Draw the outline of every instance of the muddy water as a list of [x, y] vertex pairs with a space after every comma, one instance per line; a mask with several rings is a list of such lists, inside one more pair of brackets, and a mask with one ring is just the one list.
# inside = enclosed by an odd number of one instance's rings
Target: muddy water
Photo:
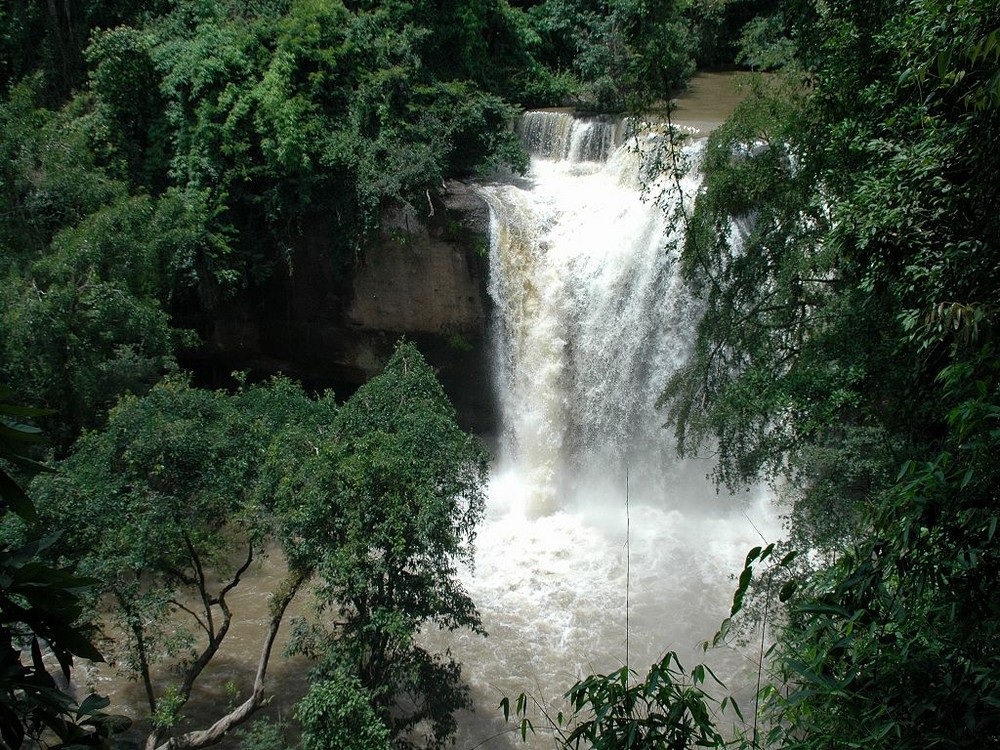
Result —
[[737, 72], [703, 72], [693, 76], [687, 90], [676, 99], [676, 108], [672, 114], [672, 118], [676, 123], [692, 127], [706, 135], [724, 121], [746, 95], [749, 73]]
[[[729, 648], [702, 654], [699, 643], [711, 637], [727, 613], [734, 585], [729, 575], [739, 567], [748, 548], [759, 541], [744, 512], [766, 533], [774, 532], [767, 497], [716, 498], [708, 491], [700, 493], [701, 510], [671, 508], [672, 503], [650, 499], [626, 509], [621, 497], [585, 501], [578, 507], [536, 518], [496, 501], [482, 532], [475, 576], [468, 576], [468, 586], [481, 611], [489, 637], [484, 639], [467, 634], [434, 634], [428, 639], [449, 648], [464, 666], [476, 703], [476, 713], [463, 716], [457, 747], [515, 748], [523, 744], [497, 710], [500, 699], [526, 693], [536, 705], [531, 718], [539, 733], [528, 738], [529, 747], [550, 747], [551, 734], [541, 708], [552, 717], [568, 708], [561, 696], [574, 682], [591, 673], [608, 673], [626, 663], [641, 674], [667, 651], [675, 651], [688, 668], [703, 660], [725, 679], [734, 692], [746, 698], [752, 693], [754, 673], [752, 654]], [[509, 487], [498, 488], [499, 495], [517, 496], [519, 490]]]

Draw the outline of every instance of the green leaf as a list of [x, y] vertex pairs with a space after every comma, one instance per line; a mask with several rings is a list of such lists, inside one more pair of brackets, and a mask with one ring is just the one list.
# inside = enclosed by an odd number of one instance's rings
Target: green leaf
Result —
[[797, 675], [806, 681], [822, 687], [827, 690], [836, 691], [839, 687], [838, 683], [834, 680], [818, 673], [812, 668], [800, 660], [790, 659], [786, 663]]
[[798, 582], [794, 579], [790, 579], [783, 584], [779, 592], [779, 601], [786, 602], [792, 597], [797, 588]]
[[520, 732], [522, 741], [526, 741], [526, 737], [529, 730], [534, 734], [534, 729], [532, 724], [530, 720], [526, 718], [521, 720], [520, 728]]
[[725, 709], [728, 700], [728, 705], [731, 705], [737, 716], [741, 722], [745, 722], [743, 714], [736, 699], [732, 696], [727, 696], [723, 701], [722, 709]]
[[796, 606], [796, 611], [806, 614], [822, 614], [833, 615], [844, 618], [851, 618], [851, 612], [842, 606], [828, 603], [807, 603]]
[[111, 703], [110, 698], [92, 693], [86, 697], [77, 710], [77, 719], [78, 721], [86, 717], [92, 717], [100, 711], [108, 707]]
[[11, 510], [30, 524], [39, 524], [39, 518], [34, 504], [15, 481], [4, 471], [0, 470], [0, 496], [7, 504]]
[[940, 78], [945, 78], [949, 69], [951, 62], [951, 49], [945, 49], [938, 53], [936, 57], [937, 70]]

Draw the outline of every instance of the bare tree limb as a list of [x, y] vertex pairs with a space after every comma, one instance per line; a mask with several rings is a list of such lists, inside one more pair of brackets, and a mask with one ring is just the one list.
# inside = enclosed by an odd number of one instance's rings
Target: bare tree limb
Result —
[[246, 559], [239, 569], [235, 573], [232, 579], [221, 591], [217, 601], [221, 605], [225, 598], [226, 594], [240, 583], [242, 575], [248, 570], [254, 559], [253, 542], [249, 540], [247, 544], [248, 550]]
[[155, 750], [191, 750], [216, 744], [223, 739], [227, 732], [244, 722], [263, 705], [265, 677], [273, 646], [286, 610], [307, 576], [300, 572], [291, 571], [279, 591], [273, 595], [271, 605], [271, 618], [267, 635], [263, 644], [257, 668], [252, 693], [248, 699], [211, 725], [208, 729], [193, 731], [171, 738], [158, 746], [154, 746]]

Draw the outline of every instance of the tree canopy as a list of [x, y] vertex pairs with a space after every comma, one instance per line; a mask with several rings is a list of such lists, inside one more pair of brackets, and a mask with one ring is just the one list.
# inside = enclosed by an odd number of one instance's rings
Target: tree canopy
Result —
[[[67, 529], [52, 548], [92, 581], [94, 620], [116, 634], [107, 644], [107, 657], [121, 672], [140, 681], [145, 697], [146, 748], [177, 748], [209, 746], [253, 715], [265, 703], [267, 671], [276, 637], [292, 599], [306, 586], [315, 593], [317, 618], [297, 624], [292, 649], [315, 659], [309, 692], [297, 712], [307, 745], [350, 734], [362, 716], [372, 737], [397, 746], [411, 742], [417, 726], [425, 735], [419, 746], [442, 746], [455, 730], [454, 711], [468, 704], [458, 664], [419, 645], [416, 637], [424, 625], [481, 630], [476, 608], [458, 581], [458, 563], [470, 562], [475, 529], [483, 513], [486, 454], [478, 440], [462, 431], [436, 377], [413, 345], [402, 342], [383, 372], [339, 407], [330, 395], [314, 399], [285, 379], [243, 386], [234, 393], [195, 388], [182, 376], [167, 377], [143, 396], [125, 396], [109, 413], [107, 425], [78, 439], [55, 473], [37, 478], [31, 486], [40, 518]], [[186, 718], [196, 683], [220, 652], [239, 613], [231, 597], [261, 557], [278, 549], [287, 562], [287, 575], [274, 589], [255, 672], [233, 678], [250, 687], [245, 701], [221, 711], [207, 727], [193, 727]]]
[[[457, 564], [471, 562], [472, 546], [484, 509], [484, 486], [487, 475], [486, 452], [477, 439], [458, 429], [452, 407], [432, 372], [413, 344], [402, 343], [380, 376], [361, 388], [337, 413], [327, 438], [317, 443], [294, 472], [279, 479], [274, 508], [282, 522], [291, 567], [312, 571], [318, 582], [317, 595], [322, 608], [335, 616], [333, 622], [321, 620], [300, 632], [300, 648], [321, 658], [315, 677], [321, 682], [338, 681], [342, 671], [356, 675], [393, 740], [401, 740], [422, 721], [429, 723], [420, 746], [443, 746], [454, 731], [454, 709], [469, 706], [457, 664], [450, 658], [427, 652], [416, 640], [423, 625], [483, 632], [475, 606], [459, 582]], [[309, 436], [292, 433], [291, 440], [309, 440]]]
[[762, 82], [733, 118], [710, 138], [702, 188], [682, 253], [683, 272], [708, 302], [690, 367], [672, 380], [663, 398], [682, 452], [711, 444], [719, 455], [718, 480], [732, 486], [770, 478], [791, 503], [789, 545], [800, 551], [797, 562], [774, 568], [786, 604], [764, 697], [768, 734], [751, 742], [778, 747], [988, 747], [997, 743], [998, 711], [996, 469], [985, 457], [997, 451], [998, 371], [995, 336], [999, 231], [996, 161], [1000, 103], [1000, 16], [992, 3], [915, 1], [868, 4], [785, 5], [781, 19], [794, 55], [780, 74]]
[[[263, 509], [257, 494], [264, 457], [274, 437], [290, 422], [320, 430], [333, 407], [328, 400], [310, 400], [298, 387], [283, 379], [232, 394], [193, 388], [184, 379], [175, 376], [155, 385], [145, 397], [125, 397], [111, 410], [106, 428], [82, 436], [54, 475], [37, 478], [32, 486], [41, 516], [66, 525], [57, 550], [95, 582], [94, 613], [108, 612], [96, 622], [119, 634], [108, 643], [107, 656], [116, 668], [142, 684], [150, 725], [146, 746], [197, 747], [216, 740], [262, 704], [268, 657], [286, 608], [302, 582], [302, 576], [292, 575], [272, 593], [271, 613], [249, 699], [206, 730], [179, 732], [184, 709], [201, 674], [223, 646], [235, 616], [228, 598], [256, 559], [267, 552], [275, 523]], [[158, 664], [171, 664], [173, 677], [164, 682]]]

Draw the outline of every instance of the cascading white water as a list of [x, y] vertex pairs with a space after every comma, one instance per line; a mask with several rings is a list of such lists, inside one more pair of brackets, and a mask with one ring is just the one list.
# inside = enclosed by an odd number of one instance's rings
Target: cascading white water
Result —
[[[667, 250], [681, 228], [669, 226], [669, 212], [645, 199], [637, 176], [654, 136], [640, 148], [638, 139], [622, 140], [622, 126], [606, 120], [578, 120], [565, 113], [541, 112], [527, 114], [520, 126], [535, 155], [529, 188], [505, 184], [484, 189], [492, 216], [491, 294], [497, 306], [495, 364], [503, 425], [501, 466], [528, 475], [529, 511], [548, 512], [580, 500], [622, 494], [627, 472], [637, 501], [661, 491], [678, 468], [654, 405], [668, 378], [685, 360], [697, 306], [686, 296]], [[696, 175], [679, 183], [689, 198], [698, 184]], [[670, 199], [683, 200], [676, 189]]]
[[[625, 138], [620, 123], [553, 112], [526, 114], [519, 128], [533, 156], [527, 178], [481, 188], [491, 210], [491, 294], [495, 303], [495, 368], [502, 427], [487, 519], [478, 536], [476, 567], [465, 582], [482, 615], [490, 638], [450, 634], [447, 640], [472, 688], [478, 716], [463, 718], [459, 747], [506, 747], [521, 743], [504, 729], [496, 707], [501, 697], [526, 692], [555, 711], [562, 710], [559, 697], [582, 675], [616, 669], [626, 660], [626, 621], [629, 664], [640, 674], [667, 649], [693, 662], [699, 641], [710, 638], [728, 611], [733, 585], [730, 579], [748, 549], [761, 540], [755, 527], [772, 536], [778, 533], [764, 493], [741, 498], [718, 495], [706, 477], [710, 463], [677, 460], [655, 403], [669, 375], [685, 362], [698, 306], [685, 293], [668, 249], [679, 236], [664, 207], [646, 199], [639, 181], [640, 165], [657, 137]], [[745, 660], [741, 653], [711, 653], [708, 660], [739, 684]], [[695, 172], [681, 180], [669, 200], [690, 200], [700, 179]], [[685, 148], [695, 160], [701, 145], [694, 142]], [[533, 744], [549, 744], [543, 733]]]

